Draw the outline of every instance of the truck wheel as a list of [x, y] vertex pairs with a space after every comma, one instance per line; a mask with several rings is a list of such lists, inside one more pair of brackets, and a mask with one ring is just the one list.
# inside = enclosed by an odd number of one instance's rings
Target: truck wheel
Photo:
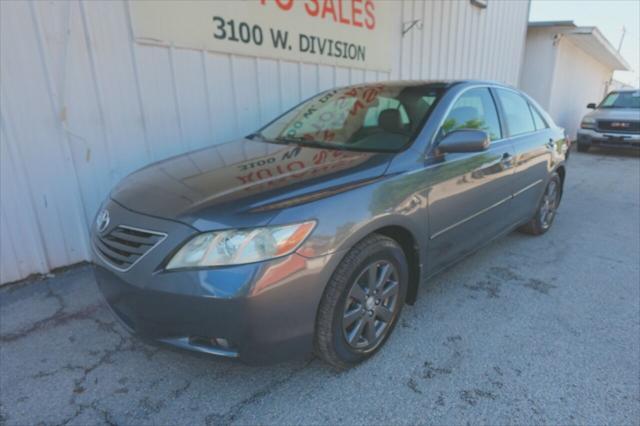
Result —
[[521, 231], [532, 235], [541, 235], [548, 231], [553, 223], [559, 206], [562, 194], [562, 181], [557, 173], [553, 173], [550, 179], [534, 216], [529, 222], [520, 228]]
[[321, 301], [316, 321], [315, 352], [320, 358], [338, 369], [347, 369], [367, 359], [380, 349], [393, 330], [404, 304], [408, 285], [408, 265], [404, 252], [395, 240], [379, 234], [373, 234], [354, 246], [348, 253], [336, 269], [326, 288]]

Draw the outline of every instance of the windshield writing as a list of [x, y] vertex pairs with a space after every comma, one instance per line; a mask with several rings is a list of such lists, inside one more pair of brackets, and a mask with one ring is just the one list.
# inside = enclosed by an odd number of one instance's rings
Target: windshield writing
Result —
[[432, 85], [412, 86], [394, 84], [388, 85], [380, 83], [336, 89], [322, 93], [296, 107], [261, 130], [260, 135], [269, 141], [312, 146], [316, 145], [338, 149], [365, 151], [398, 151], [411, 141], [412, 135], [423, 123], [443, 89]]

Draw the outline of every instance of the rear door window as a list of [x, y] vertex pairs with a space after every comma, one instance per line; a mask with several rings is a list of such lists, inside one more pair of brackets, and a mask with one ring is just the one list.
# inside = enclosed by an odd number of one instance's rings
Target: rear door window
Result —
[[545, 120], [540, 113], [536, 107], [531, 104], [529, 104], [530, 109], [533, 116], [534, 123], [536, 130], [539, 130], [544, 129], [549, 127]]
[[510, 136], [515, 136], [535, 131], [536, 127], [534, 123], [533, 117], [527, 101], [520, 95], [514, 91], [503, 89], [497, 89], [496, 91], [502, 106]]

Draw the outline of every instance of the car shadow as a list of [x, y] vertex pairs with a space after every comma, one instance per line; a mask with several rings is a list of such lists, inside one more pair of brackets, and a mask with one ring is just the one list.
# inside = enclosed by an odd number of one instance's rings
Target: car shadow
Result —
[[[587, 153], [584, 154], [589, 155], [597, 155], [609, 157], [621, 157], [636, 158], [640, 158], [640, 150], [633, 148], [620, 148], [604, 147], [592, 146]], [[578, 154], [576, 151], [572, 155]], [[583, 153], [580, 153], [581, 156]]]

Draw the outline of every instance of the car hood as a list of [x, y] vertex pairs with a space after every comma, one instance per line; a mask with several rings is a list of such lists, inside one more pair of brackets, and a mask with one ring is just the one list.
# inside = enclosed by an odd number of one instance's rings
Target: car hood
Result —
[[309, 193], [332, 194], [338, 188], [347, 188], [355, 182], [362, 182], [382, 176], [394, 154], [345, 151], [268, 143], [260, 140], [241, 139], [235, 141], [176, 156], [153, 164], [135, 172], [121, 181], [112, 192], [111, 198], [124, 207], [140, 213], [180, 221], [201, 230], [245, 226], [257, 226], [267, 224], [279, 209], [268, 206], [289, 205], [309, 201]]
[[608, 120], [633, 120], [635, 121], [640, 120], [640, 110], [636, 109], [628, 108], [602, 108], [593, 111], [585, 115], [585, 117], [592, 118], [597, 120], [601, 119]]

